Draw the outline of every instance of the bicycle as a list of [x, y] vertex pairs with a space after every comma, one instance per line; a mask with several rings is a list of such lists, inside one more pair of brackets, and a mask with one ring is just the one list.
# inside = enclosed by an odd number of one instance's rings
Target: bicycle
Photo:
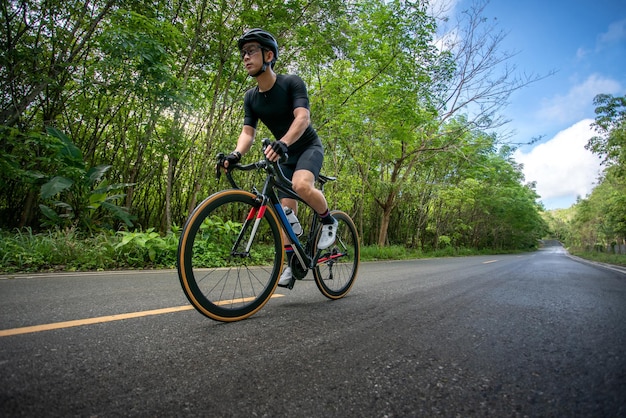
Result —
[[[185, 295], [194, 308], [202, 314], [217, 321], [230, 322], [245, 319], [259, 311], [274, 294], [284, 263], [284, 245], [281, 230], [285, 232], [294, 250], [290, 265], [293, 277], [288, 287], [292, 288], [296, 280], [302, 280], [312, 270], [315, 283], [322, 294], [332, 300], [343, 298], [350, 290], [356, 278], [360, 256], [360, 245], [355, 224], [347, 213], [338, 210], [330, 211], [338, 223], [336, 243], [324, 250], [318, 250], [317, 245], [322, 226], [318, 216], [292, 189], [291, 181], [285, 177], [278, 163], [264, 159], [247, 165], [237, 164], [224, 172], [232, 189], [222, 190], [208, 197], [192, 211], [182, 230], [177, 257], [178, 276]], [[296, 235], [281, 206], [277, 191], [281, 191], [301, 203], [312, 212], [308, 232], [301, 235], [303, 242]], [[254, 186], [251, 191], [242, 190], [233, 178], [233, 171], [265, 171], [265, 181], [260, 191]], [[322, 191], [326, 183], [337, 179], [320, 174], [317, 183]], [[219, 181], [224, 154], [219, 154], [216, 175]], [[263, 139], [263, 147], [268, 146], [270, 139]]]

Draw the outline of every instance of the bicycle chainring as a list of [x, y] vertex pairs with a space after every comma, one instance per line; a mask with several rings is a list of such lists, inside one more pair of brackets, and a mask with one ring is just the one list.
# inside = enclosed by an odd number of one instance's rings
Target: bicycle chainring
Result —
[[295, 254], [294, 254], [291, 259], [290, 266], [292, 270], [292, 276], [298, 280], [301, 280], [306, 276], [308, 272], [308, 268], [304, 268], [300, 263], [300, 262]]

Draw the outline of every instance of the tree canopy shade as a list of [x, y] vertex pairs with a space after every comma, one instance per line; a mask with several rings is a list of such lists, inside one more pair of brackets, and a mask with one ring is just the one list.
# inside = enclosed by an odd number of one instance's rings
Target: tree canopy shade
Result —
[[[470, 9], [461, 23], [467, 38], [444, 48], [435, 46], [436, 19], [429, 14], [427, 2], [308, 0], [277, 1], [187, 0], [162, 2], [52, 0], [48, 1], [2, 1], [0, 30], [5, 47], [0, 52], [0, 146], [2, 227], [41, 226], [67, 222], [87, 228], [151, 228], [166, 232], [181, 224], [198, 201], [224, 186], [213, 179], [214, 155], [232, 150], [241, 127], [243, 94], [253, 83], [242, 68], [235, 41], [249, 27], [263, 27], [276, 35], [281, 49], [277, 72], [298, 72], [309, 86], [313, 121], [327, 149], [323, 171], [341, 177], [340, 187], [328, 187], [329, 200], [355, 217], [365, 244], [396, 244], [426, 248], [455, 247], [516, 248], [533, 246], [544, 231], [533, 185], [525, 185], [519, 168], [510, 157], [511, 149], [501, 148], [497, 136], [486, 133], [498, 124], [497, 112], [511, 92], [533, 80], [515, 78], [514, 73], [496, 70], [511, 56], [497, 53], [501, 37], [482, 29], [482, 2]], [[66, 137], [79, 152], [82, 166], [65, 157]], [[89, 208], [90, 199], [112, 205], [98, 216]], [[78, 220], [77, 207], [90, 218]], [[249, 161], [262, 155], [256, 146]], [[270, 136], [261, 126], [259, 137]]]

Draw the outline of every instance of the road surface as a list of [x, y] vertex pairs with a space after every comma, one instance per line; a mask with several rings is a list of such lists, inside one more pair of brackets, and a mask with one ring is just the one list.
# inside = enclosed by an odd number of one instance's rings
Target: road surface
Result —
[[351, 293], [339, 302], [324, 299], [309, 276], [291, 290], [279, 289], [276, 296], [256, 315], [241, 322], [225, 324], [209, 320], [190, 308], [180, 288], [175, 271], [140, 271], [23, 275], [0, 278], [0, 416], [54, 416], [117, 417], [121, 416], [280, 417], [364, 417], [485, 416], [626, 417], [626, 274], [573, 259], [558, 245], [528, 254], [364, 263]]

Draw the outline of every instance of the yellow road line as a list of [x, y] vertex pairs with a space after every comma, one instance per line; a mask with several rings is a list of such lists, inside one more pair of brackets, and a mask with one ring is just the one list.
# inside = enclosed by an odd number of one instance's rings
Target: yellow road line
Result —
[[[136, 312], [90, 318], [39, 325], [16, 328], [10, 329], [0, 330], [0, 337], [4, 337], [52, 330], [102, 323], [148, 316], [165, 314], [195, 309], [190, 305], [181, 306]], [[231, 302], [239, 302], [242, 300], [235, 300], [231, 301], [222, 301], [215, 303], [221, 305]], [[281, 294], [274, 294], [272, 298], [285, 296]]]
[[193, 309], [192, 305], [187, 306], [183, 306], [130, 313], [124, 314], [120, 314], [76, 320], [31, 326], [4, 330], [0, 330], [0, 337], [10, 336], [59, 329], [114, 321], [141, 317], [145, 316], [156, 315]]

